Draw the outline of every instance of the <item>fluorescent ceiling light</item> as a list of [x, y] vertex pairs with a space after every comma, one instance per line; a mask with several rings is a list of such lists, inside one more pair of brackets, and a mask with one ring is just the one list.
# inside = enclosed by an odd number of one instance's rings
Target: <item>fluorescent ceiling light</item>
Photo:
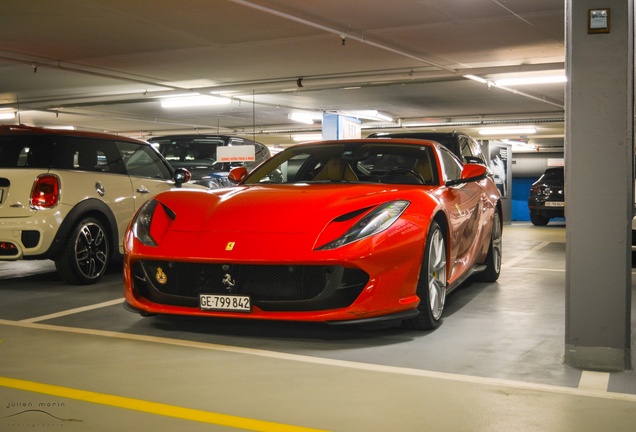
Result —
[[4, 120], [9, 119], [14, 119], [15, 117], [15, 112], [0, 112], [0, 119]]
[[223, 97], [200, 95], [195, 96], [177, 97], [169, 97], [161, 100], [161, 106], [165, 108], [187, 107], [208, 106], [226, 104], [230, 103], [231, 99]]
[[532, 134], [536, 133], [536, 128], [533, 126], [523, 126], [519, 127], [500, 127], [484, 128], [479, 130], [479, 135], [523, 135]]
[[296, 142], [315, 141], [319, 141], [323, 139], [323, 138], [322, 134], [295, 134], [297, 135], [292, 135], [292, 139]]
[[474, 75], [465, 75], [462, 77], [469, 79], [483, 84], [487, 84], [488, 82], [489, 81], [485, 79]]
[[288, 119], [298, 122], [310, 125], [314, 123], [314, 120], [319, 120], [322, 118], [322, 114], [312, 113], [296, 112], [288, 115]]
[[378, 120], [390, 122], [394, 121], [392, 116], [382, 113], [377, 110], [355, 110], [351, 111], [344, 111], [340, 114], [347, 116], [355, 117], [359, 119]]
[[60, 125], [56, 126], [44, 126], [42, 127], [48, 129], [61, 130], [75, 130], [75, 126], [69, 125]]
[[155, 99], [162, 99], [180, 97], [200, 96], [201, 94], [200, 93], [192, 92], [189, 92], [185, 93], [175, 93], [156, 95], [148, 95], [148, 98]]
[[536, 151], [537, 147], [536, 146], [524, 141], [512, 140], [505, 139], [500, 141], [503, 143], [512, 145], [513, 149], [529, 150]]
[[564, 75], [556, 75], [552, 76], [540, 76], [536, 77], [514, 78], [510, 78], [495, 80], [494, 83], [497, 86], [514, 86], [521, 85], [542, 84], [559, 83], [563, 83], [567, 81], [567, 77]]

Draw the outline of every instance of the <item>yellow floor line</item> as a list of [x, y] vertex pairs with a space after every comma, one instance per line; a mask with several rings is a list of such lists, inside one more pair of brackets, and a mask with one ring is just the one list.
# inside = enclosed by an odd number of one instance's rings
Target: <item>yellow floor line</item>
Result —
[[10, 388], [50, 395], [87, 402], [143, 412], [158, 415], [193, 421], [225, 426], [252, 431], [277, 432], [319, 432], [318, 428], [314, 429], [246, 418], [186, 408], [136, 399], [81, 390], [29, 381], [0, 377], [0, 386]]

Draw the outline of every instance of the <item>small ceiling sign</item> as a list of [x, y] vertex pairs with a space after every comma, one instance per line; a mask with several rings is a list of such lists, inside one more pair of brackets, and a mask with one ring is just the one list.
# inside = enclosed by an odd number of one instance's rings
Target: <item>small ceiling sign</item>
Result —
[[605, 33], [610, 33], [610, 8], [602, 8], [600, 9], [588, 9], [588, 34]]

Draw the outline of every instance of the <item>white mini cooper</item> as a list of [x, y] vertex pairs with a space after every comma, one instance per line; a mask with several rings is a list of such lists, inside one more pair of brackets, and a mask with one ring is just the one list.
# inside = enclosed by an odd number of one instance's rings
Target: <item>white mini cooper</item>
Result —
[[49, 259], [54, 260], [59, 275], [70, 284], [90, 284], [100, 280], [112, 260], [123, 254], [123, 236], [129, 222], [137, 208], [150, 198], [173, 187], [203, 187], [184, 184], [190, 179], [187, 170], [174, 170], [160, 154], [147, 142], [121, 136], [86, 132], [53, 130], [14, 125], [0, 125], [0, 260], [20, 260]]

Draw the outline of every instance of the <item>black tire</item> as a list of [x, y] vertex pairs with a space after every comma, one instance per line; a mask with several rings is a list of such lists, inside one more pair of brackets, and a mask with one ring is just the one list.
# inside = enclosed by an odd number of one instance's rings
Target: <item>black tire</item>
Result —
[[493, 223], [491, 234], [491, 239], [485, 263], [487, 268], [483, 271], [473, 276], [473, 281], [484, 282], [495, 282], [499, 277], [501, 268], [502, 256], [502, 225], [498, 209], [495, 207]]
[[55, 263], [58, 274], [68, 283], [76, 285], [86, 285], [95, 283], [105, 274], [110, 262], [110, 239], [101, 222], [94, 218], [89, 217], [80, 221], [72, 230], [60, 255], [56, 258]]
[[550, 218], [537, 214], [530, 213], [530, 219], [533, 225], [538, 226], [546, 226], [549, 222]]
[[439, 326], [444, 306], [447, 286], [447, 268], [446, 245], [445, 235], [438, 223], [433, 221], [429, 229], [424, 257], [420, 272], [417, 289], [417, 294], [421, 300], [418, 306], [419, 313], [416, 317], [403, 321], [404, 327], [420, 330], [432, 330]]

